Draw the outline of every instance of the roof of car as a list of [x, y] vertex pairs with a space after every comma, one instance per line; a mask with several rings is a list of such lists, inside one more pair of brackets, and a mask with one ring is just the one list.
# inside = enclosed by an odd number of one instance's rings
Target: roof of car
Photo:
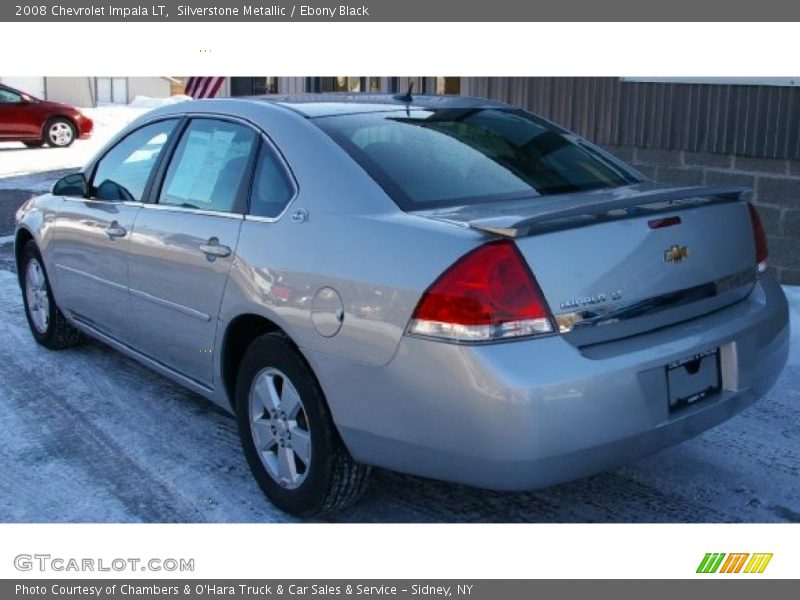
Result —
[[509, 108], [508, 104], [481, 98], [447, 95], [412, 95], [411, 101], [406, 100], [401, 94], [327, 93], [317, 93], [313, 94], [258, 96], [243, 98], [249, 100], [275, 103], [310, 118], [359, 113], [380, 112], [397, 109], [460, 109], [493, 108]]

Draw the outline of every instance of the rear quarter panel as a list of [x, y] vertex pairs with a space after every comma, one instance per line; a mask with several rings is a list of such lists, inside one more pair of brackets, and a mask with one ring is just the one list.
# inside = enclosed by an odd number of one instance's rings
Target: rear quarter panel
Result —
[[[297, 181], [298, 194], [278, 222], [247, 219], [243, 224], [237, 250], [220, 313], [222, 327], [240, 314], [261, 314], [283, 328], [301, 349], [328, 353], [369, 364], [385, 364], [391, 360], [421, 294], [457, 258], [486, 238], [483, 234], [403, 213], [382, 190], [343, 150], [306, 119], [288, 111], [272, 109], [266, 116], [254, 115], [283, 154]], [[333, 287], [341, 298], [345, 315], [341, 329], [334, 336], [324, 337], [313, 326], [311, 312], [314, 297], [323, 287]], [[303, 222], [292, 221], [291, 214], [303, 208], [309, 217]]]

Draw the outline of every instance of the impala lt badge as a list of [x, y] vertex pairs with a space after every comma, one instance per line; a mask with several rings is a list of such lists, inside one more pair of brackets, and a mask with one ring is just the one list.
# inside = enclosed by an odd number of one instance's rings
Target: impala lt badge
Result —
[[607, 294], [603, 293], [589, 296], [570, 299], [561, 302], [560, 306], [562, 310], [567, 310], [591, 306], [605, 303], [609, 300], [614, 301], [622, 300], [623, 294], [622, 290], [615, 290]]
[[670, 263], [680, 263], [689, 256], [689, 250], [687, 246], [681, 246], [675, 245], [665, 251], [664, 256], [664, 261]]

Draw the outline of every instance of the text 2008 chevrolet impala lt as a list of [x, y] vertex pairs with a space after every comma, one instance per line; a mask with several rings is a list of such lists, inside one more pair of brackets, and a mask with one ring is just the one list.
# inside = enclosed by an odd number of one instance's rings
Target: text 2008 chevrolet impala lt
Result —
[[788, 311], [784, 294], [767, 268], [767, 242], [757, 212], [736, 187], [670, 187], [654, 183], [581, 138], [523, 110], [483, 99], [408, 96], [328, 95], [186, 102], [151, 111], [129, 126], [80, 173], [63, 177], [49, 194], [32, 199], [19, 210], [15, 249], [24, 303], [33, 337], [47, 348], [60, 349], [79, 342], [84, 334], [102, 341], [236, 413], [247, 460], [264, 493], [281, 509], [305, 515], [340, 509], [359, 497], [371, 465], [428, 477], [503, 490], [531, 489], [588, 475], [689, 438], [727, 419], [768, 392], [788, 356]]

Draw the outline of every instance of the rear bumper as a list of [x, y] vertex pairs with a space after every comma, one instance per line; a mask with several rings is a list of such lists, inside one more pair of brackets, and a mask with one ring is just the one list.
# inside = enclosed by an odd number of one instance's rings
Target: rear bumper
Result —
[[[788, 307], [782, 290], [771, 275], [761, 278], [748, 298], [716, 313], [653, 332], [580, 350], [558, 336], [540, 339], [479, 346], [462, 346], [404, 337], [394, 359], [384, 367], [370, 367], [319, 354], [310, 357], [331, 405], [332, 413], [347, 446], [357, 460], [403, 472], [494, 489], [519, 490], [541, 487], [591, 474], [686, 440], [720, 423], [752, 404], [772, 387], [785, 364], [789, 345]], [[721, 348], [722, 393], [674, 413], [668, 410], [665, 364], [716, 347]]]

